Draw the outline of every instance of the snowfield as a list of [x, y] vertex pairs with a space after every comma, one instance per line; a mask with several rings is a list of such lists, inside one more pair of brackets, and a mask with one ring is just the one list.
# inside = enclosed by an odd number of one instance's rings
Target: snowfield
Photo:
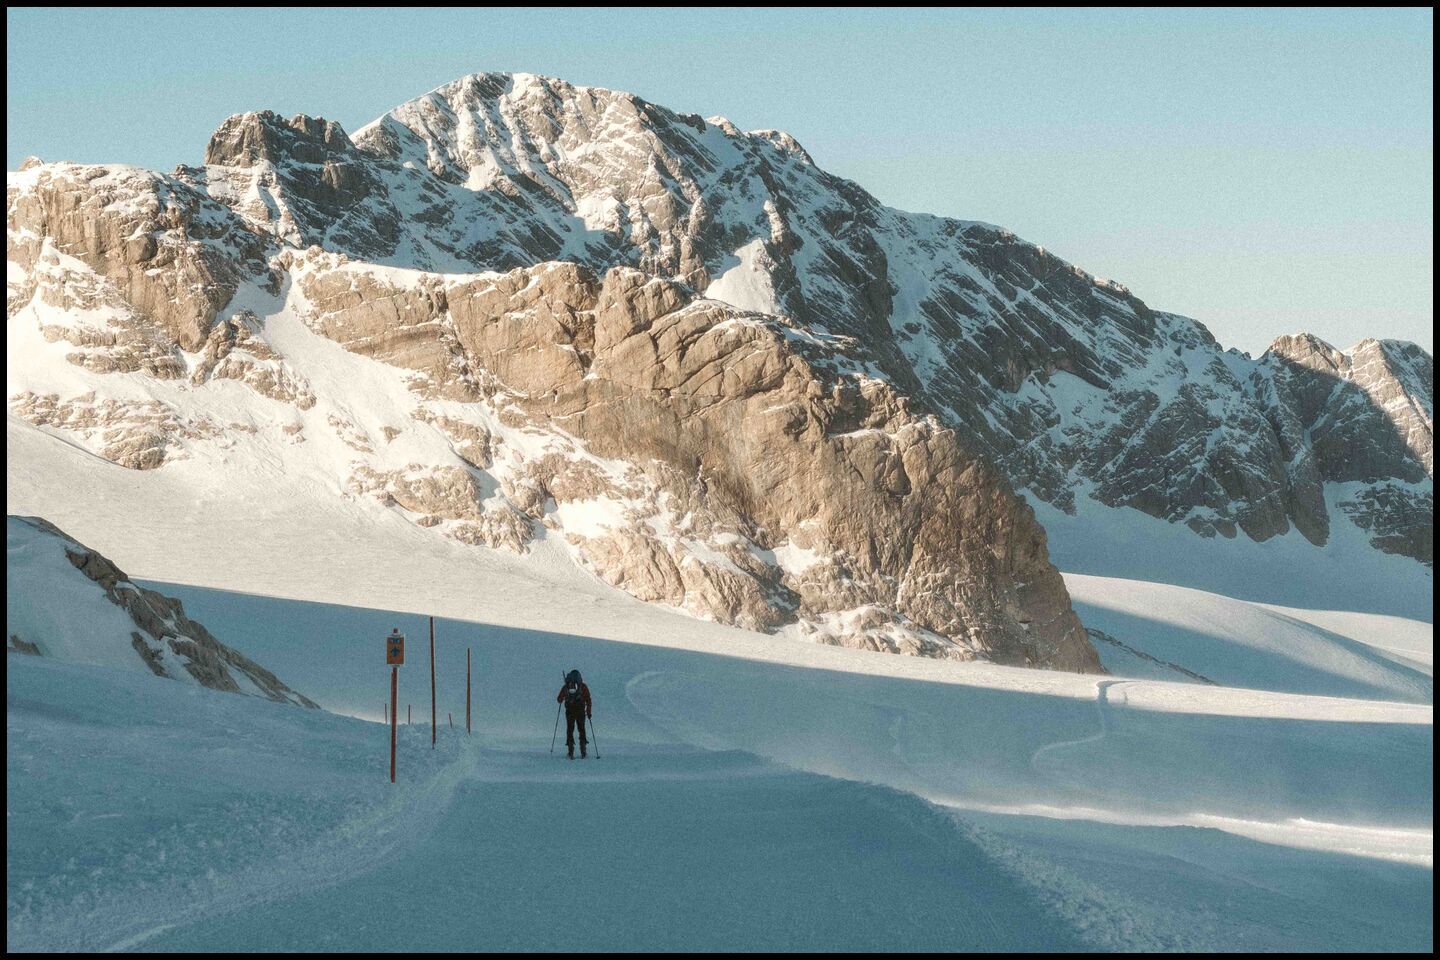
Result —
[[[9, 426], [8, 511], [43, 515], [153, 588], [183, 600], [188, 614], [329, 711], [307, 711], [102, 666], [11, 654], [7, 674], [7, 938], [10, 949], [607, 949], [1229, 949], [1432, 949], [1433, 725], [1428, 622], [1359, 610], [1311, 613], [1184, 586], [1115, 577], [1093, 568], [1067, 576], [1083, 621], [1125, 646], [1096, 642], [1112, 675], [1097, 677], [863, 653], [721, 627], [638, 602], [594, 580], [551, 541], [521, 558], [432, 539], [374, 502], [321, 497], [301, 479], [244, 486], [207, 482], [204, 463], [183, 460], [154, 473], [129, 472], [12, 418]], [[594, 692], [601, 758], [571, 763], [548, 754], [560, 673], [579, 667]], [[396, 625], [412, 639], [400, 689], [417, 722], [402, 731], [399, 785], [386, 783], [385, 675], [380, 638]], [[429, 749], [424, 614], [437, 615], [440, 743]], [[476, 736], [463, 736], [464, 649], [474, 651]], [[83, 499], [46, 481], [58, 475], [84, 485]]]
[[1433, 703], [1431, 624], [1397, 617], [1353, 614], [1350, 619], [1249, 602], [1183, 587], [1114, 578], [1066, 574], [1067, 588], [1109, 671], [1122, 676], [1192, 681], [1321, 695]]
[[[784, 666], [676, 650], [446, 621], [439, 622], [440, 748], [429, 749], [424, 654], [402, 669], [402, 704], [415, 704], [417, 724], [402, 728], [399, 785], [385, 782], [387, 728], [374, 722], [276, 705], [135, 674], [12, 655], [7, 684], [9, 942], [12, 949], [574, 949], [1060, 949], [1425, 948], [1429, 941], [1429, 709], [1356, 704], [1372, 722], [1221, 717], [1010, 691]], [[348, 653], [326, 658], [294, 650], [281, 674], [314, 693], [384, 696], [376, 639], [393, 620], [419, 639], [424, 621], [391, 613], [193, 590], [186, 607], [238, 630], [275, 653], [324, 624], [346, 633]], [[570, 762], [547, 753], [559, 669], [582, 664], [595, 695], [600, 759]], [[463, 713], [463, 646], [475, 651], [476, 736], [448, 727], [445, 713]], [[1233, 749], [1237, 736], [1256, 741], [1274, 765], [1260, 777]], [[1353, 763], [1339, 781], [1321, 779], [1338, 755]], [[287, 623], [294, 632], [263, 634], [259, 623]]]

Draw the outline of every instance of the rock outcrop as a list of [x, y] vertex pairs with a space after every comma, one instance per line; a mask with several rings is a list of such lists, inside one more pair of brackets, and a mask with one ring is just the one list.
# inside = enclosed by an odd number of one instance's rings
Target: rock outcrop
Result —
[[[10, 557], [7, 574], [7, 629], [10, 650], [42, 656], [68, 656], [86, 662], [115, 661], [117, 650], [98, 648], [128, 647], [143, 665], [158, 676], [176, 678], [178, 670], [200, 685], [219, 690], [261, 696], [274, 701], [318, 708], [315, 703], [282, 683], [273, 673], [216, 639], [203, 625], [187, 617], [180, 601], [136, 585], [107, 558], [79, 543], [40, 517], [7, 517], [7, 546]], [[120, 611], [123, 630], [108, 622], [87, 624], [86, 636], [60, 635], [74, 632], [72, 624], [61, 623], [52, 607], [92, 604], [86, 586]], [[49, 574], [49, 553], [61, 553], [70, 566], [86, 579]]]
[[1276, 430], [1297, 481], [1291, 485], [1316, 505], [1315, 539], [1323, 540], [1327, 529], [1323, 512], [1323, 483], [1333, 483], [1339, 488], [1338, 509], [1373, 536], [1371, 542], [1381, 550], [1416, 558], [1428, 566], [1433, 563], [1433, 359], [1412, 343], [1366, 339], [1346, 354], [1310, 335], [1278, 338], [1262, 358], [1271, 376], [1265, 384]]
[[[10, 291], [11, 302], [25, 303], [37, 291], [52, 301], [71, 292], [35, 282], [44, 274], [36, 266], [44, 261], [64, 267], [84, 264], [118, 294], [143, 325], [166, 335], [185, 351], [200, 350], [220, 309], [232, 300], [242, 279], [264, 273], [265, 243], [240, 224], [228, 207], [174, 178], [123, 166], [54, 164], [34, 167], [7, 178], [7, 257], [32, 278], [32, 286]], [[66, 305], [71, 309], [83, 308], [103, 295], [78, 292], [82, 300]], [[103, 288], [93, 279], [87, 285], [92, 292]]]

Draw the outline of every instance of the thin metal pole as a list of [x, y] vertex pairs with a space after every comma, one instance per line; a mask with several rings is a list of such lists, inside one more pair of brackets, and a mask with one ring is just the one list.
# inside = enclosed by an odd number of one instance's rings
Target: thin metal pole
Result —
[[466, 728], [467, 734], [471, 734], [471, 653], [470, 648], [467, 648], [466, 700]]
[[390, 746], [390, 780], [393, 784], [396, 779], [396, 747], [398, 716], [397, 702], [398, 694], [398, 667], [392, 666], [391, 701], [389, 715], [391, 729]]

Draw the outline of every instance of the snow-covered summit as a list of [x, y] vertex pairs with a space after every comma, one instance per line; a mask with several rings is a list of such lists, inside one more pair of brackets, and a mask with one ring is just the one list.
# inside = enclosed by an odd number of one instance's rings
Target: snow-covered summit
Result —
[[[523, 74], [472, 74], [401, 105], [351, 136], [325, 119], [257, 112], [229, 118], [210, 141], [205, 164], [164, 175], [107, 166], [43, 165], [9, 175], [11, 413], [130, 467], [152, 469], [189, 456], [232, 469], [311, 472], [341, 496], [373, 496], [429, 531], [475, 544], [529, 550], [545, 529], [561, 533], [591, 570], [634, 595], [719, 619], [878, 648], [1044, 662], [1064, 647], [1089, 664], [1040, 530], [1012, 489], [1102, 530], [1120, 508], [1147, 514], [1158, 534], [1173, 524], [1208, 538], [1301, 538], [1323, 548], [1338, 522], [1361, 529], [1377, 549], [1431, 562], [1433, 362], [1419, 349], [1376, 340], [1345, 355], [1319, 346], [1251, 358], [1223, 349], [1198, 321], [1153, 310], [1118, 283], [1100, 279], [997, 226], [898, 211], [816, 166], [792, 138], [676, 112], [627, 94]], [[779, 562], [797, 551], [823, 558], [801, 570]]]
[[[1293, 529], [1323, 545], [1335, 509], [1325, 506], [1325, 484], [1349, 482], [1345, 473], [1316, 469], [1289, 424], [1314, 425], [1318, 416], [1361, 416], [1368, 446], [1406, 446], [1413, 455], [1363, 479], [1429, 484], [1431, 358], [1417, 347], [1383, 349], [1385, 370], [1403, 368], [1414, 415], [1386, 407], [1389, 385], [1363, 391], [1375, 402], [1347, 413], [1294, 412], [1276, 385], [1277, 354], [1252, 362], [1224, 350], [1198, 321], [1152, 311], [1119, 282], [1097, 278], [1000, 228], [886, 209], [853, 183], [828, 175], [786, 133], [743, 133], [727, 121], [675, 113], [631, 95], [527, 75], [475, 74], [400, 106], [356, 139], [361, 149], [457, 187], [425, 208], [423, 234], [396, 245], [391, 257], [426, 251], [437, 264], [455, 257], [481, 266], [504, 267], [545, 258], [576, 259], [599, 271], [620, 263], [680, 279], [709, 296], [792, 318], [804, 326], [855, 338], [856, 354], [963, 433], [1002, 466], [1015, 484], [1069, 512], [1079, 489], [1107, 506], [1134, 508], [1209, 536], [1243, 534], [1262, 541]], [[1375, 537], [1377, 545], [1429, 562], [1425, 491], [1397, 493], [1393, 485], [1383, 508], [1370, 492], [1347, 491], [1341, 511], [1361, 523], [1403, 532]], [[1094, 386], [1094, 405], [1064, 406], [1072, 390]]]

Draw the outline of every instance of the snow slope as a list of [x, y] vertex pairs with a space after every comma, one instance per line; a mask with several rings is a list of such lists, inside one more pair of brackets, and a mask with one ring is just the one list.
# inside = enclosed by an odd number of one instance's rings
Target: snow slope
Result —
[[1073, 517], [1043, 502], [1029, 499], [1047, 533], [1052, 562], [1068, 573], [1177, 585], [1256, 603], [1308, 610], [1334, 610], [1401, 618], [1433, 625], [1433, 573], [1406, 558], [1376, 553], [1360, 530], [1337, 523], [1327, 545], [1317, 549], [1295, 530], [1259, 544], [1245, 539], [1203, 538], [1132, 509], [1107, 509], [1077, 496], [1077, 512]]
[[[123, 608], [110, 601], [99, 587], [68, 561], [63, 550], [57, 548], [57, 538], [12, 516], [7, 519], [7, 632], [30, 644], [45, 638], [44, 654], [58, 659], [150, 673], [150, 669], [131, 645], [131, 634], [137, 626]], [[63, 597], [59, 603], [37, 603], [34, 598]]]
[[[1022, 688], [1034, 671], [1008, 670], [1014, 687], [966, 685], [951, 664], [928, 682], [778, 663], [443, 620], [438, 625], [442, 737], [432, 753], [424, 723], [402, 728], [401, 784], [386, 784], [384, 726], [216, 694], [133, 674], [12, 656], [7, 678], [8, 938], [11, 948], [223, 949], [970, 949], [974, 950], [1324, 948], [1429, 948], [1431, 711], [1424, 707], [1239, 693], [1157, 683], [1103, 681], [1107, 702]], [[337, 699], [381, 698], [385, 685], [377, 639], [395, 621], [417, 638], [424, 622], [396, 614], [194, 589], [184, 599], [234, 643]], [[595, 696], [601, 758], [572, 765], [547, 753], [559, 670], [581, 665]], [[460, 709], [464, 646], [475, 650], [477, 735], [468, 743], [444, 719]], [[424, 707], [425, 660], [402, 669], [402, 702]], [[327, 627], [348, 638], [345, 653], [318, 657], [308, 639]], [[1243, 737], [1271, 760], [1263, 777], [1233, 746]], [[572, 858], [586, 865], [579, 880], [566, 874]]]
[[[586, 635], [793, 662], [800, 655], [785, 644], [770, 651], [765, 636], [694, 620], [629, 598], [575, 566], [565, 543], [541, 539], [527, 556], [473, 549], [434, 537], [366, 498], [342, 499], [326, 495], [319, 473], [276, 477], [258, 463], [245, 469], [275, 495], [245, 494], [198, 458], [171, 463], [164, 470], [141, 473], [120, 468], [12, 417], [8, 426], [10, 511], [45, 515], [108, 556], [126, 558], [124, 562], [190, 603], [181, 586], [194, 586], [470, 619], [567, 634], [583, 623]], [[1392, 643], [1399, 625], [1411, 658], [1425, 658], [1433, 628], [1427, 621], [1366, 612], [1362, 592], [1329, 594], [1334, 602], [1355, 602], [1342, 629], [1318, 623], [1307, 628], [1303, 616], [1218, 594], [1175, 588], [1143, 578], [1086, 576], [1107, 558], [1070, 551], [1080, 571], [1066, 576], [1083, 622], [1147, 654], [1231, 686], [1294, 692], [1430, 702], [1432, 687], [1421, 666], [1395, 660], [1393, 651], [1367, 649]], [[1097, 641], [1112, 673], [1188, 681], [1194, 678]], [[82, 505], [47, 480], [54, 476], [79, 476], [97, 496]], [[861, 655], [862, 670], [897, 676], [929, 676], [921, 666], [905, 662], [879, 664]], [[1093, 697], [1093, 683], [1066, 676], [1028, 682]], [[1160, 578], [1185, 561], [1178, 550], [1169, 566], [1138, 566]], [[968, 676], [990, 678], [1009, 676], [976, 665]], [[358, 711], [370, 707], [321, 700], [328, 707]], [[814, 653], [823, 663], [834, 663], [834, 650]], [[1207, 543], [1180, 530], [1187, 543]], [[284, 664], [266, 664], [285, 677]]]
[[[1119, 615], [1184, 600], [1164, 631], [1129, 631], [1123, 640], [1156, 656], [1248, 654], [1225, 686], [1156, 680], [1139, 669], [1105, 678], [871, 654], [724, 628], [636, 601], [583, 574], [553, 542], [522, 558], [434, 540], [378, 504], [320, 496], [301, 476], [264, 499], [186, 475], [205, 466], [191, 459], [148, 474], [123, 469], [12, 419], [8, 507], [49, 517], [174, 597], [219, 637], [347, 718], [191, 699], [178, 708], [149, 678], [12, 656], [8, 680], [10, 944], [158, 948], [457, 946], [566, 947], [547, 918], [576, 915], [578, 941], [615, 949], [666, 944], [677, 928], [695, 948], [889, 946], [986, 949], [1430, 948], [1433, 843], [1433, 709], [1416, 695], [1423, 671], [1364, 653], [1352, 639], [1364, 616], [1306, 634], [1299, 618], [1217, 595], [1073, 576], [1081, 602]], [[407, 730], [405, 786], [386, 794], [381, 708], [387, 689], [378, 639], [397, 625], [413, 640], [401, 698], [425, 715], [424, 613], [438, 614], [440, 712], [463, 717], [463, 648], [474, 649], [479, 752], [446, 740], [431, 760], [424, 730]], [[580, 769], [546, 767], [559, 673], [580, 667], [595, 693], [602, 760]], [[1199, 621], [1240, 611], [1262, 632], [1282, 623], [1315, 661], [1297, 665], [1246, 632], [1197, 635]], [[596, 864], [583, 911], [552, 865], [572, 848]], [[403, 891], [393, 924], [380, 924], [374, 906], [381, 891]], [[84, 478], [85, 505], [47, 481], [53, 476]], [[712, 875], [687, 868], [709, 857], [726, 867]]]
[[1386, 653], [1398, 662], [1407, 663], [1433, 676], [1433, 623], [1424, 621], [1339, 610], [1314, 610], [1272, 605], [1264, 605], [1282, 614], [1365, 643]]
[[45, 521], [12, 515], [7, 518], [6, 615], [9, 650], [48, 658], [145, 672], [217, 689], [312, 707], [316, 704], [286, 686], [268, 670], [215, 640], [203, 625], [190, 619], [176, 599], [137, 586], [109, 561]]
[[1118, 675], [1160, 678], [1204, 682], [1331, 696], [1433, 702], [1433, 680], [1430, 665], [1433, 625], [1389, 616], [1351, 614], [1329, 629], [1290, 609], [1251, 603], [1188, 588], [1116, 578], [1066, 574], [1066, 584], [1083, 622], [1090, 628], [1107, 669]]

